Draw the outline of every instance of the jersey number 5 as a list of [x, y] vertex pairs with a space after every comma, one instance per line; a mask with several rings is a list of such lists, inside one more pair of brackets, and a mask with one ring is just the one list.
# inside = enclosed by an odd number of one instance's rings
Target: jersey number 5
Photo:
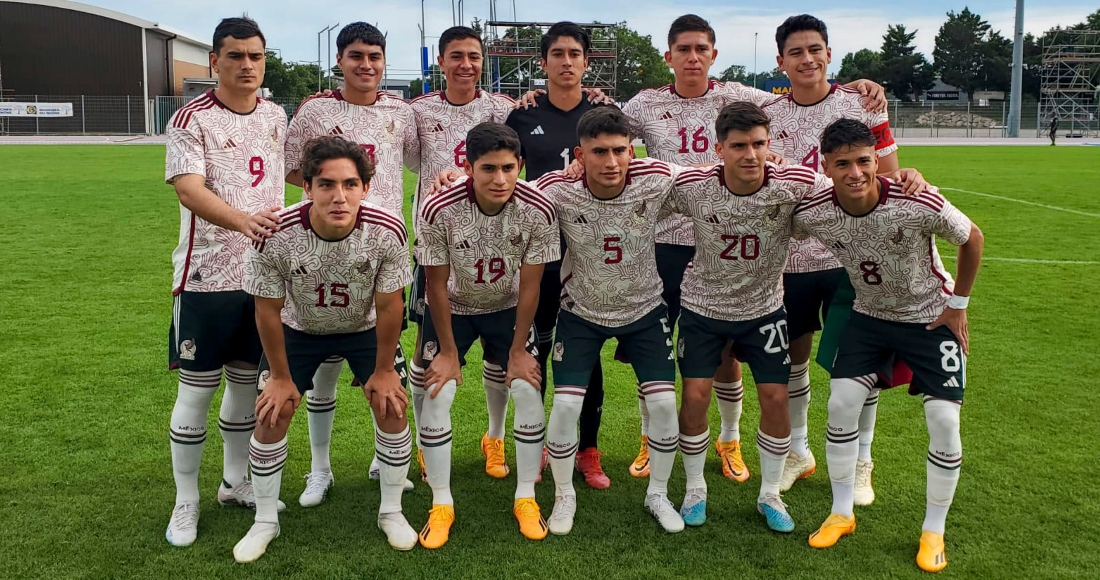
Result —
[[616, 264], [621, 262], [623, 258], [623, 254], [621, 246], [618, 244], [621, 242], [621, 238], [617, 236], [613, 236], [604, 238], [604, 251], [612, 254], [609, 256], [605, 257], [605, 264]]
[[319, 284], [315, 289], [317, 296], [316, 306], [321, 307], [347, 307], [350, 302], [350, 297], [347, 292], [348, 288], [348, 284], [338, 283], [331, 283], [328, 298], [326, 301], [326, 284]]

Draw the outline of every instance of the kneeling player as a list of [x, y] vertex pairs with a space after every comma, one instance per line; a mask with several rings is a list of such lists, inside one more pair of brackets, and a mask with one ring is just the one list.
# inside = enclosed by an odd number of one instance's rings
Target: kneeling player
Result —
[[486, 358], [500, 362], [507, 370], [506, 382], [515, 401], [514, 434], [516, 447], [517, 485], [513, 510], [523, 536], [538, 541], [546, 536], [547, 526], [536, 503], [534, 485], [540, 469], [544, 433], [545, 413], [540, 394], [541, 373], [533, 352], [537, 348], [532, 325], [535, 314], [544, 264], [559, 259], [560, 241], [554, 209], [543, 194], [517, 178], [521, 169], [520, 142], [514, 130], [501, 123], [484, 122], [472, 128], [466, 138], [465, 178], [422, 204], [417, 216], [416, 259], [425, 268], [428, 304], [422, 330], [422, 343], [413, 362], [420, 367], [430, 362], [423, 377], [413, 374], [413, 396], [428, 390], [418, 417], [421, 446], [434, 498], [428, 522], [419, 537], [425, 548], [439, 548], [446, 543], [455, 517], [450, 486], [452, 428], [450, 413], [467, 351], [479, 337], [483, 340]]
[[381, 500], [377, 522], [394, 548], [407, 551], [416, 545], [416, 534], [401, 513], [401, 497], [411, 455], [411, 435], [404, 412], [408, 401], [403, 386], [406, 370], [398, 345], [402, 316], [402, 292], [411, 279], [406, 231], [400, 216], [364, 201], [374, 169], [362, 147], [337, 137], [320, 137], [306, 144], [301, 171], [308, 200], [289, 207], [280, 214], [280, 230], [267, 240], [253, 244], [246, 263], [245, 290], [255, 296], [257, 325], [267, 361], [261, 364], [256, 429], [251, 441], [250, 456], [257, 506], [255, 524], [233, 550], [237, 562], [250, 562], [259, 558], [280, 531], [276, 508], [287, 451], [287, 431], [294, 414], [318, 367], [331, 356], [345, 357], [356, 376], [368, 378], [363, 388], [377, 419], [375, 451], [381, 462]]
[[[930, 441], [927, 459], [927, 508], [916, 562], [925, 571], [936, 572], [947, 566], [943, 538], [946, 518], [959, 477], [962, 455], [959, 423], [968, 351], [966, 304], [979, 267], [983, 243], [982, 233], [968, 218], [934, 190], [904, 198], [897, 182], [876, 176], [875, 136], [863, 123], [843, 118], [826, 127], [821, 139], [826, 174], [834, 179], [834, 188], [808, 197], [795, 209], [794, 228], [796, 235], [812, 235], [827, 244], [843, 265], [856, 292], [852, 316], [841, 337], [830, 384], [826, 455], [833, 492], [832, 513], [808, 541], [813, 548], [828, 548], [855, 529], [853, 492], [858, 446], [860, 412], [879, 370], [895, 356], [914, 371], [910, 392], [922, 394]], [[959, 247], [956, 282], [944, 269], [935, 247], [936, 235]]]

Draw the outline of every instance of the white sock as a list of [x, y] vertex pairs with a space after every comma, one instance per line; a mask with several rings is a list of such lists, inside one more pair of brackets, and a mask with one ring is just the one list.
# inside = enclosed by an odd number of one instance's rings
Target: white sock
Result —
[[313, 388], [305, 393], [305, 398], [311, 453], [311, 472], [331, 471], [330, 448], [335, 412], [338, 380], [343, 368], [343, 358], [335, 357], [321, 363], [312, 380]]
[[488, 427], [487, 436], [492, 439], [503, 439], [505, 430], [504, 425], [506, 418], [509, 394], [508, 388], [504, 383], [506, 376], [505, 370], [501, 366], [484, 360], [483, 365], [483, 379], [488, 415]]
[[375, 430], [375, 455], [379, 462], [381, 490], [381, 500], [378, 514], [397, 513], [402, 511], [401, 499], [412, 455], [412, 435], [407, 423], [399, 433], [386, 433], [379, 430]]
[[421, 446], [428, 475], [428, 481], [433, 493], [433, 505], [454, 505], [450, 487], [452, 444], [452, 427], [450, 411], [456, 394], [457, 387], [454, 380], [448, 380], [434, 399], [426, 396], [423, 402], [422, 417], [419, 427]]
[[225, 387], [219, 413], [219, 426], [223, 442], [223, 485], [234, 487], [241, 483], [248, 475], [249, 459], [249, 447], [256, 420], [255, 405], [257, 397], [257, 370], [225, 366]]
[[643, 395], [641, 394], [639, 385], [637, 394], [639, 411], [641, 419], [640, 428], [642, 436], [648, 436], [648, 432], [650, 420], [649, 412]]
[[763, 499], [767, 494], [779, 495], [779, 488], [786, 459], [790, 449], [791, 440], [790, 436], [780, 438], [769, 435], [758, 429], [756, 436], [757, 449], [759, 454], [762, 478], [759, 499]]
[[187, 501], [194, 502], [199, 501], [198, 473], [206, 438], [207, 416], [214, 396], [220, 383], [222, 370], [199, 372], [179, 370], [177, 397], [171, 415], [169, 432], [173, 471], [176, 487], [176, 504]]
[[874, 432], [877, 415], [877, 411], [880, 389], [875, 388], [871, 390], [863, 406], [859, 419], [859, 452], [858, 459], [861, 461], [872, 461], [871, 448], [874, 437]]
[[640, 384], [651, 416], [650, 435], [648, 441], [650, 453], [650, 473], [647, 495], [656, 494], [667, 496], [668, 481], [671, 475], [677, 449], [679, 445], [679, 433], [674, 382], [665, 381], [651, 381]]
[[578, 424], [584, 397], [586, 386], [555, 385], [553, 405], [551, 410], [547, 432], [547, 446], [549, 461], [555, 482], [557, 496], [576, 496], [572, 481], [576, 453], [579, 445]]
[[516, 450], [517, 484], [515, 499], [535, 498], [535, 482], [539, 474], [546, 427], [545, 411], [539, 390], [523, 379], [514, 379], [510, 391], [515, 403], [515, 409], [513, 421], [513, 434]]
[[252, 478], [256, 504], [255, 522], [260, 523], [278, 523], [278, 512], [277, 505], [281, 487], [282, 471], [288, 456], [288, 448], [286, 435], [276, 443], [267, 444], [258, 442], [252, 435], [249, 449]]
[[710, 444], [710, 432], [709, 428], [699, 435], [691, 435], [679, 434], [679, 446], [682, 456], [686, 477], [685, 487], [690, 490], [700, 488], [705, 492], [707, 488], [704, 473], [707, 450]]
[[743, 388], [741, 379], [731, 383], [714, 382], [713, 387], [721, 418], [721, 431], [719, 437], [720, 442], [740, 441], [739, 424], [742, 413]]
[[409, 365], [410, 373], [410, 389], [413, 399], [414, 420], [417, 426], [416, 441], [417, 447], [421, 449], [420, 444], [419, 427], [423, 404], [424, 399], [427, 394], [424, 383], [425, 379], [425, 369], [416, 365], [414, 362], [410, 361]]
[[801, 457], [807, 457], [810, 453], [808, 442], [808, 409], [811, 399], [809, 371], [809, 362], [798, 364], [792, 364], [788, 383], [789, 413], [791, 428], [791, 451]]
[[927, 487], [926, 514], [922, 529], [940, 534], [944, 533], [947, 515], [950, 508], [959, 478], [963, 452], [960, 433], [960, 420], [961, 404], [950, 401], [926, 397], [924, 405], [930, 440], [926, 467]]
[[826, 436], [826, 457], [833, 493], [832, 513], [852, 517], [854, 502], [854, 482], [856, 462], [858, 453], [858, 418], [868, 394], [874, 383], [874, 374], [863, 377], [832, 379], [830, 383], [830, 395], [828, 405], [828, 424]]

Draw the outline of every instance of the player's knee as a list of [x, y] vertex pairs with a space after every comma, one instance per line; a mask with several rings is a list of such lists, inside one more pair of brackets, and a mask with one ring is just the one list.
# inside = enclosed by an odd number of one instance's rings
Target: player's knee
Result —
[[375, 420], [380, 430], [386, 433], [400, 433], [408, 426], [405, 405], [399, 404], [398, 410], [391, 406], [387, 410], [386, 417], [382, 417], [380, 409], [375, 408]]
[[766, 387], [758, 386], [758, 396], [762, 415], [775, 416], [785, 416], [787, 413], [789, 398], [788, 392], [786, 386], [774, 385]]
[[645, 396], [645, 400], [650, 416], [651, 423], [659, 424], [677, 421], [676, 401], [674, 393], [659, 393]]
[[929, 432], [932, 437], [945, 439], [958, 437], [960, 430], [960, 409], [959, 405], [950, 401], [935, 399], [925, 403], [926, 420]]
[[555, 393], [551, 416], [551, 423], [565, 425], [575, 425], [580, 416], [583, 405], [583, 397]]
[[515, 404], [516, 412], [529, 412], [536, 409], [540, 413], [544, 412], [542, 400], [540, 393], [535, 387], [525, 382], [519, 382], [514, 384], [510, 389], [510, 394]]
[[867, 389], [853, 380], [841, 378], [843, 379], [833, 379], [830, 383], [830, 395], [828, 405], [830, 425], [843, 426], [857, 423], [859, 415], [868, 393]]
[[693, 416], [701, 414], [705, 414], [710, 402], [712, 389], [708, 381], [697, 381], [688, 379], [684, 381], [681, 403], [681, 409]]

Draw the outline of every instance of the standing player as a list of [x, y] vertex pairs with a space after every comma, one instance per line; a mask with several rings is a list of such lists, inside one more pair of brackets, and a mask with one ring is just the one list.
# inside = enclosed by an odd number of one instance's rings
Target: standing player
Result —
[[593, 367], [598, 363], [603, 343], [616, 337], [632, 364], [651, 416], [649, 444], [651, 463], [645, 506], [667, 532], [682, 532], [685, 523], [668, 498], [667, 487], [678, 443], [672, 325], [663, 302], [654, 252], [656, 225], [673, 184], [674, 168], [658, 160], [633, 160], [629, 121], [618, 108], [604, 107], [587, 112], [578, 123], [577, 132], [581, 144], [574, 153], [584, 167], [584, 178], [568, 178], [562, 171], [545, 174], [535, 185], [553, 201], [566, 242], [562, 271], [561, 307], [553, 349], [555, 392], [549, 423], [547, 446], [556, 487], [554, 509], [548, 523], [551, 533], [566, 534], [571, 530], [578, 502], [571, 478], [578, 442], [576, 426]]
[[180, 202], [181, 222], [179, 243], [173, 253], [173, 318], [169, 336], [169, 368], [179, 369], [178, 395], [171, 414], [169, 434], [176, 491], [175, 506], [165, 535], [169, 544], [188, 547], [196, 538], [199, 515], [198, 471], [206, 437], [207, 414], [225, 368], [226, 386], [218, 419], [224, 443], [223, 479], [218, 491], [219, 504], [256, 505], [248, 477], [248, 441], [255, 425], [256, 367], [262, 351], [256, 330], [253, 299], [242, 290], [245, 254], [250, 240], [263, 240], [279, 227], [276, 212], [284, 203], [282, 146], [287, 124], [285, 112], [278, 106], [256, 96], [265, 74], [265, 39], [257, 24], [248, 18], [226, 18], [215, 29], [209, 64], [218, 75], [218, 87], [197, 97], [174, 114], [167, 125], [166, 181], [174, 187]]
[[378, 524], [394, 549], [409, 550], [416, 545], [416, 534], [401, 513], [401, 497], [411, 455], [411, 434], [404, 413], [407, 403], [404, 387], [405, 370], [399, 344], [403, 315], [402, 292], [411, 279], [406, 231], [401, 216], [365, 201], [374, 169], [365, 150], [339, 137], [319, 137], [307, 143], [300, 159], [299, 169], [307, 199], [282, 211], [279, 231], [266, 240], [255, 243], [249, 252], [244, 287], [256, 299], [256, 319], [265, 354], [259, 384], [261, 394], [255, 405], [259, 421], [250, 444], [251, 467], [255, 481], [257, 508], [255, 523], [233, 550], [237, 562], [251, 562], [261, 557], [280, 531], [275, 505], [281, 488], [282, 470], [288, 458], [287, 433], [291, 420], [319, 365], [335, 354], [347, 360], [355, 375], [367, 379], [363, 389], [376, 419], [375, 449], [381, 463], [382, 479]]
[[451, 457], [451, 408], [469, 347], [481, 337], [487, 358], [499, 361], [507, 369], [506, 380], [516, 401], [513, 431], [517, 453], [517, 486], [513, 511], [524, 537], [541, 541], [548, 531], [535, 499], [535, 482], [539, 473], [543, 444], [545, 413], [540, 395], [541, 371], [532, 352], [535, 346], [533, 325], [544, 264], [560, 258], [559, 232], [554, 210], [545, 196], [524, 182], [517, 182], [521, 166], [519, 137], [504, 124], [485, 122], [472, 128], [465, 140], [467, 157], [464, 161], [466, 178], [423, 204], [418, 213], [416, 255], [427, 277], [428, 311], [422, 324], [423, 334], [415, 361], [420, 368], [429, 363], [424, 380], [428, 390], [419, 419], [421, 444], [434, 497], [429, 519], [420, 536], [422, 546], [433, 549], [446, 544], [455, 517], [450, 485]]
[[1051, 146], [1055, 146], [1056, 137], [1060, 119], [1056, 113], [1050, 118], [1049, 126], [1048, 135], [1051, 141]]
[[[878, 176], [877, 136], [862, 122], [843, 118], [828, 126], [820, 139], [826, 174], [833, 178], [836, 187], [808, 197], [795, 209], [794, 230], [799, 235], [809, 234], [828, 244], [844, 267], [856, 293], [854, 310], [841, 338], [830, 385], [826, 454], [833, 493], [832, 513], [808, 541], [813, 548], [828, 548], [855, 529], [853, 498], [858, 448], [859, 416], [879, 370], [891, 357], [898, 357], [914, 371], [910, 392], [922, 394], [930, 442], [927, 457], [927, 505], [917, 557], [919, 567], [933, 573], [947, 566], [943, 540], [946, 517], [955, 491], [961, 466], [960, 411], [964, 393], [966, 360], [969, 353], [966, 307], [981, 259], [983, 236], [977, 227], [933, 188], [913, 197], [902, 197], [900, 184]], [[944, 270], [935, 249], [937, 236], [959, 247], [956, 281]]]
[[[377, 174], [368, 200], [398, 215], [403, 215], [403, 163], [415, 171], [420, 167], [420, 146], [412, 110], [404, 100], [379, 91], [378, 86], [384, 74], [386, 38], [375, 26], [362, 22], [355, 22], [344, 27], [337, 36], [337, 63], [346, 79], [344, 88], [322, 97], [308, 99], [300, 106], [289, 126], [286, 142], [286, 182], [303, 187], [301, 164], [304, 145], [313, 138], [326, 135], [338, 136], [361, 145], [376, 168]], [[343, 364], [336, 356], [319, 367], [313, 381], [314, 387], [306, 395], [312, 462], [305, 489], [298, 500], [303, 507], [316, 506], [323, 502], [333, 482], [329, 452], [336, 402], [336, 386]], [[371, 477], [376, 479], [380, 465], [375, 457], [370, 468]]]
[[[410, 101], [420, 138], [421, 164], [421, 178], [418, 184], [416, 208], [427, 193], [435, 176], [444, 171], [463, 167], [466, 160], [467, 132], [476, 124], [486, 121], [503, 123], [515, 107], [515, 102], [508, 96], [481, 91], [476, 87], [482, 71], [482, 40], [474, 30], [462, 25], [446, 29], [440, 37], [438, 63], [446, 80], [446, 89], [429, 93]], [[483, 359], [483, 382], [488, 412], [488, 432], [482, 437], [481, 447], [486, 459], [486, 473], [497, 478], [504, 478], [509, 472], [504, 453], [504, 423], [506, 418], [509, 390], [505, 383], [505, 369], [499, 362]], [[409, 319], [421, 326], [424, 321], [424, 272], [418, 265], [415, 269], [414, 283], [409, 308]], [[414, 361], [411, 367], [411, 379], [415, 413], [419, 416], [424, 398], [424, 370]], [[421, 344], [422, 325], [418, 331], [417, 344]]]

